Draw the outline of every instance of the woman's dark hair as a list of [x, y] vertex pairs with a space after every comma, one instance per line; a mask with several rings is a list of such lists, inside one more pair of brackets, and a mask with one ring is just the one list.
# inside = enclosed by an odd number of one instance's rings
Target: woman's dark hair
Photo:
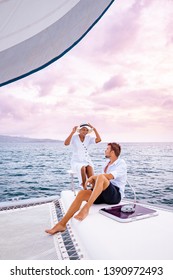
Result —
[[112, 142], [114, 143], [108, 143], [109, 146], [111, 146], [111, 150], [114, 151], [115, 154], [118, 158], [121, 152], [121, 147], [118, 143]]

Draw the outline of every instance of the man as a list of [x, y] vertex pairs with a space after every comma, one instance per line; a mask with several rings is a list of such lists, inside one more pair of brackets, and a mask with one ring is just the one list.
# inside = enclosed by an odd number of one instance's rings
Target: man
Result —
[[89, 210], [93, 203], [98, 204], [102, 203], [113, 204], [118, 204], [124, 196], [124, 191], [127, 178], [127, 169], [126, 164], [124, 160], [119, 158], [121, 152], [121, 148], [119, 144], [115, 143], [109, 143], [105, 152], [105, 157], [110, 159], [104, 168], [104, 174], [95, 175], [91, 176], [86, 182], [86, 187], [88, 184], [92, 185], [92, 189], [83, 190], [79, 191], [75, 199], [68, 210], [64, 217], [51, 229], [45, 231], [50, 234], [54, 234], [58, 232], [62, 232], [66, 230], [66, 224], [80, 208], [83, 201], [86, 201], [86, 203], [78, 213], [73, 217], [81, 221], [87, 217]]

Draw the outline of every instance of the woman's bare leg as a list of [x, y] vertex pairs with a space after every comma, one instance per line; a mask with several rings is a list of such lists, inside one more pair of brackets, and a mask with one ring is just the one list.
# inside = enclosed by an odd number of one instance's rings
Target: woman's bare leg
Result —
[[90, 196], [91, 196], [92, 192], [91, 190], [80, 190], [75, 199], [68, 210], [64, 217], [51, 229], [44, 230], [46, 231], [46, 233], [52, 234], [50, 235], [57, 233], [57, 232], [61, 232], [65, 231], [67, 222], [68, 222], [79, 209], [83, 201], [88, 201]]
[[86, 165], [86, 170], [87, 178], [88, 178], [94, 175], [94, 171], [92, 167], [93, 166], [88, 165], [87, 167]]
[[101, 174], [97, 176], [97, 179], [96, 179], [94, 188], [87, 202], [83, 207], [78, 214], [74, 216], [75, 218], [79, 220], [83, 220], [88, 214], [91, 206], [99, 195], [101, 194], [103, 190], [104, 190], [108, 187], [110, 182], [109, 181], [103, 174]]
[[86, 179], [86, 167], [84, 166], [82, 166], [81, 171], [82, 182], [82, 186], [85, 190], [86, 189], [85, 185], [87, 177]]

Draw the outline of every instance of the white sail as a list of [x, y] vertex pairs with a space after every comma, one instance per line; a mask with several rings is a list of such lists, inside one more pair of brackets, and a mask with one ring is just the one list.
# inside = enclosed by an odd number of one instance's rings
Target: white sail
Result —
[[100, 0], [98, 1], [88, 0], [17, 0], [13, 1], [9, 0], [0, 0], [0, 86], [10, 83], [33, 73], [47, 66], [58, 59], [78, 43], [89, 31], [93, 27], [114, 1], [108, 0]]

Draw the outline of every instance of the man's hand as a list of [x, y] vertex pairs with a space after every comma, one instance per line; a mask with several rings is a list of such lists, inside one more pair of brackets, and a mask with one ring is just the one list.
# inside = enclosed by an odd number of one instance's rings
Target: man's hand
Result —
[[92, 185], [92, 189], [94, 187], [97, 176], [96, 175], [92, 175], [94, 176], [89, 177], [86, 181], [85, 185], [86, 189], [88, 185]]

